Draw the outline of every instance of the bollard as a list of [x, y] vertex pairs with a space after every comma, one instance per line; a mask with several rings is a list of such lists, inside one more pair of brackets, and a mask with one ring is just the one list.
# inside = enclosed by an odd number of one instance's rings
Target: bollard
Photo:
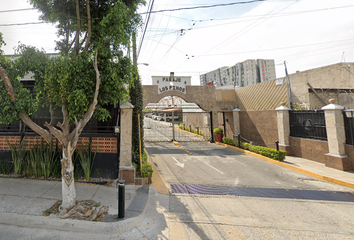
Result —
[[239, 132], [237, 136], [238, 138], [238, 147], [241, 148], [241, 136]]
[[125, 216], [125, 180], [119, 180], [118, 183], [118, 218], [124, 218]]
[[279, 141], [275, 141], [276, 146], [276, 150], [279, 151]]

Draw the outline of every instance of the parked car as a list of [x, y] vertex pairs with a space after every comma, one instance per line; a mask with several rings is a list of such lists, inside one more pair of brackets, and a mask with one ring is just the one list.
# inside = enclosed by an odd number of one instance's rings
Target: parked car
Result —
[[[171, 122], [172, 120], [172, 115], [168, 115], [170, 116], [166, 116], [166, 120], [167, 122]], [[174, 120], [176, 121], [181, 120], [181, 116], [174, 116]]]

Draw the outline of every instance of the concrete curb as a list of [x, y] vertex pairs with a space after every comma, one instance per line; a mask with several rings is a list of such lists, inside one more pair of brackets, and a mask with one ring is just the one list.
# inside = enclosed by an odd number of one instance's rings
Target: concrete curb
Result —
[[218, 142], [215, 142], [216, 144], [224, 146], [241, 152], [246, 154], [251, 155], [256, 157], [267, 161], [284, 167], [307, 175], [316, 178], [333, 183], [350, 188], [354, 188], [354, 184], [350, 183], [344, 181], [329, 177], [319, 174], [308, 171], [294, 166], [292, 166], [284, 162], [280, 162], [261, 155], [233, 146]]
[[156, 166], [154, 160], [153, 162], [152, 158], [147, 151], [146, 151], [148, 155], [148, 161], [152, 166], [153, 170], [152, 181], [153, 182], [149, 185], [155, 188], [160, 194], [169, 195], [169, 190], [168, 186], [162, 177]]

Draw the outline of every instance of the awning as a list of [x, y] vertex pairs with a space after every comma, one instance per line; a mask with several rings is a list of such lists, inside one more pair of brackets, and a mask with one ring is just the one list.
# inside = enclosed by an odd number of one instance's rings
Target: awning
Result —
[[182, 109], [180, 108], [171, 108], [167, 109], [160, 109], [156, 111], [158, 112], [171, 112], [182, 111]]

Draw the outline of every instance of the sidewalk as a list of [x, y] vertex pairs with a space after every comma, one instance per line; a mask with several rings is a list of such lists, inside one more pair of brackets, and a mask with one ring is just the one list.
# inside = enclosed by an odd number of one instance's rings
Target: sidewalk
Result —
[[[154, 238], [155, 234], [160, 233], [166, 226], [164, 215], [156, 211], [157, 203], [165, 208], [168, 208], [168, 195], [161, 195], [153, 187], [145, 186], [125, 185], [125, 218], [117, 219], [118, 209], [118, 191], [116, 187], [109, 187], [99, 185], [76, 183], [77, 200], [93, 200], [109, 207], [109, 212], [103, 222], [94, 222], [65, 219], [61, 219], [57, 216], [52, 216], [44, 217], [43, 212], [51, 207], [56, 201], [61, 199], [61, 182], [57, 181], [49, 181], [18, 178], [0, 178], [0, 224], [30, 229], [38, 229], [38, 231], [46, 229], [56, 230], [70, 232], [82, 232], [90, 237], [87, 239], [95, 239], [89, 234], [102, 234], [101, 239], [105, 239], [126, 232], [135, 240], [135, 233], [137, 238], [141, 238], [142, 234]], [[143, 224], [150, 222], [150, 229], [142, 228]], [[0, 235], [0, 239], [9, 239], [2, 236]]]

